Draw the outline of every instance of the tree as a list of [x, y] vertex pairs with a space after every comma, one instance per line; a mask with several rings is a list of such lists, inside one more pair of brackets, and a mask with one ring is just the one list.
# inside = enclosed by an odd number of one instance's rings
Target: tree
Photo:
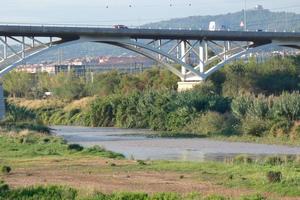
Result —
[[36, 83], [33, 75], [25, 72], [19, 72], [13, 71], [4, 76], [3, 82], [3, 86], [5, 91], [8, 92], [9, 96], [16, 98], [17, 97], [28, 97], [31, 95], [32, 89], [33, 87], [34, 89], [35, 83]]

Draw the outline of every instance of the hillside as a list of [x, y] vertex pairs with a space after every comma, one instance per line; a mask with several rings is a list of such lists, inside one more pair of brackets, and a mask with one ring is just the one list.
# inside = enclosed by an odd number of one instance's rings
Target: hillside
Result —
[[[259, 29], [273, 31], [300, 31], [300, 14], [291, 13], [283, 12], [272, 12], [266, 9], [258, 10], [251, 9], [247, 11], [247, 26], [249, 30], [257, 30]], [[219, 15], [211, 16], [192, 16], [184, 18], [180, 18], [154, 23], [147, 24], [143, 27], [160, 28], [181, 28], [204, 29], [208, 29], [208, 25], [210, 21], [215, 21], [217, 25], [221, 26], [223, 25], [231, 30], [241, 30], [240, 26], [240, 22], [243, 21], [243, 11], [238, 12]]]

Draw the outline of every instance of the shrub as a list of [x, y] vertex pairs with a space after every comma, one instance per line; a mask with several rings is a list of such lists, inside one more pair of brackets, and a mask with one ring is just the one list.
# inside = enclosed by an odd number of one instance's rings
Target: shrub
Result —
[[280, 172], [269, 171], [267, 174], [267, 178], [270, 183], [274, 183], [281, 182], [282, 177], [282, 173]]
[[36, 120], [37, 118], [36, 114], [31, 110], [24, 107], [20, 107], [12, 104], [7, 104], [7, 110], [6, 121], [11, 122], [29, 121], [31, 122]]
[[300, 94], [299, 92], [287, 93], [286, 92], [274, 99], [274, 104], [272, 109], [274, 117], [280, 118], [282, 117], [286, 118], [291, 121], [294, 121], [300, 118]]
[[284, 161], [281, 157], [275, 156], [272, 156], [265, 158], [265, 164], [271, 165], [272, 166], [281, 165], [285, 162]]
[[84, 149], [81, 145], [77, 144], [69, 144], [68, 146], [68, 150], [81, 151]]
[[113, 167], [118, 166], [114, 163], [110, 163], [110, 166]]
[[279, 137], [283, 136], [288, 135], [289, 132], [293, 124], [293, 123], [285, 118], [279, 118], [281, 119], [277, 119], [273, 120], [272, 124], [273, 124], [271, 128], [270, 129], [269, 133], [275, 137]]
[[194, 109], [187, 107], [180, 107], [173, 112], [172, 112], [167, 115], [166, 124], [166, 129], [170, 131], [176, 131], [181, 129], [194, 118], [195, 114], [195, 109]]
[[289, 135], [291, 140], [299, 139], [300, 137], [300, 121], [296, 121], [296, 123], [295, 121], [292, 127], [291, 127]]
[[137, 160], [137, 163], [140, 165], [147, 165], [145, 161], [141, 160]]
[[11, 171], [12, 170], [10, 166], [2, 166], [1, 171], [3, 174], [9, 174]]
[[242, 119], [242, 124], [241, 129], [242, 133], [248, 135], [257, 136], [259, 137], [265, 135], [268, 130], [269, 130], [269, 125], [270, 127], [269, 121], [251, 117], [246, 117], [243, 121]]
[[2, 194], [8, 191], [9, 191], [9, 187], [7, 183], [6, 185], [3, 181], [0, 181], [0, 196], [1, 198]]
[[197, 117], [190, 122], [183, 130], [183, 131], [204, 135], [231, 135], [236, 133], [235, 129], [234, 131], [237, 122], [233, 116], [229, 114], [222, 114], [215, 112], [208, 112], [204, 114]]
[[120, 96], [114, 95], [116, 96], [110, 96], [99, 99], [101, 98], [99, 98], [93, 101], [90, 107], [89, 112], [89, 118], [91, 126], [98, 127], [111, 127], [115, 125], [116, 121], [116, 116], [117, 108], [121, 101], [124, 96]]
[[248, 112], [248, 111], [252, 105], [254, 98], [254, 96], [249, 94], [245, 94], [247, 95], [242, 95], [238, 96], [232, 100], [231, 107], [232, 112], [235, 117], [239, 119], [243, 119], [246, 115]]

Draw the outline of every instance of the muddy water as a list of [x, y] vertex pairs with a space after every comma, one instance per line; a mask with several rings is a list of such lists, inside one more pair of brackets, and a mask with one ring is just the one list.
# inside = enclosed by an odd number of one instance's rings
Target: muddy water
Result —
[[54, 126], [52, 131], [56, 134], [65, 138], [70, 143], [77, 143], [86, 146], [100, 145], [105, 147], [106, 149], [124, 154], [128, 158], [158, 160], [186, 160], [193, 161], [216, 160], [220, 160], [229, 159], [239, 154], [247, 154], [255, 158], [271, 155], [300, 155], [300, 147], [292, 147], [276, 145], [268, 145], [247, 143], [214, 141], [209, 139], [194, 138], [188, 139], [160, 138], [150, 138], [145, 135], [152, 133], [148, 130], [132, 129], [104, 128], [70, 127], [69, 126]]

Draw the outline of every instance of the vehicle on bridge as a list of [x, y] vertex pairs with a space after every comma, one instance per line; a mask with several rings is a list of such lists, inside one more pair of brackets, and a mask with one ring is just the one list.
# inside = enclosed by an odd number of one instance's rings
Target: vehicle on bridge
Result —
[[129, 28], [125, 25], [114, 25], [113, 27], [116, 29], [127, 29]]

